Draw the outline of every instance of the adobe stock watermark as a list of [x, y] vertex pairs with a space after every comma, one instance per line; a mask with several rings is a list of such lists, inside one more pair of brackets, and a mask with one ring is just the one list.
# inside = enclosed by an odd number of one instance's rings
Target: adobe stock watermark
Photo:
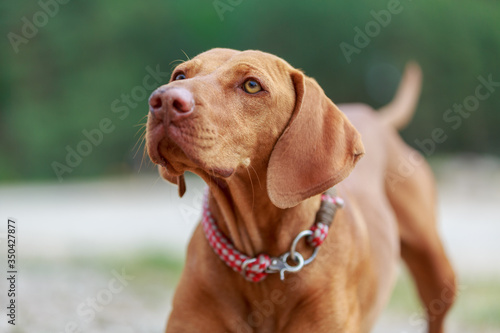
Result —
[[21, 19], [22, 25], [20, 29], [20, 33], [10, 32], [6, 35], [15, 53], [19, 53], [19, 49], [22, 44], [28, 44], [29, 41], [37, 36], [40, 29], [44, 27], [49, 23], [50, 19], [55, 17], [59, 13], [60, 5], [65, 5], [71, 0], [39, 0], [37, 5], [41, 8], [32, 15], [31, 19], [24, 15]]
[[[440, 316], [444, 314], [458, 297], [467, 287], [464, 285], [459, 284], [455, 286], [455, 284], [449, 281], [444, 281], [445, 286], [438, 297], [430, 301], [429, 308], [414, 312], [409, 318], [409, 325], [417, 330], [417, 332], [427, 332], [427, 328], [428, 322], [433, 322]], [[415, 332], [412, 328], [411, 332]], [[404, 331], [400, 333], [407, 333]]]
[[213, 0], [212, 4], [215, 10], [218, 15], [221, 22], [224, 21], [224, 16], [226, 12], [231, 12], [245, 0]]
[[[66, 174], [70, 174], [82, 163], [84, 158], [88, 156], [103, 142], [104, 138], [115, 130], [116, 126], [112, 119], [105, 117], [98, 122], [96, 127], [91, 129], [83, 129], [81, 133], [82, 139], [74, 146], [69, 145], [65, 146], [66, 154], [64, 162], [54, 161], [50, 164], [59, 181], [62, 182]], [[170, 76], [168, 72], [162, 72], [157, 64], [155, 70], [149, 66], [145, 67], [147, 72], [142, 81], [142, 85], [138, 85], [132, 88], [128, 94], [122, 93], [120, 97], [112, 101], [110, 106], [111, 112], [117, 116], [119, 120], [123, 121], [128, 117], [131, 111], [148, 98], [149, 94], [159, 85], [168, 80]]]
[[352, 63], [352, 58], [353, 54], [358, 54], [370, 44], [371, 40], [379, 35], [383, 28], [387, 27], [391, 22], [393, 16], [401, 13], [404, 9], [400, 0], [389, 0], [387, 4], [387, 9], [382, 9], [378, 11], [372, 10], [369, 12], [373, 19], [366, 23], [364, 27], [364, 31], [359, 27], [355, 25], [354, 30], [355, 34], [353, 40], [353, 45], [346, 42], [341, 42], [339, 46], [348, 64]]
[[188, 204], [183, 201], [179, 206], [180, 213], [183, 221], [186, 223], [192, 222], [198, 220], [202, 214], [203, 201], [204, 195], [204, 190], [199, 188], [194, 188], [195, 194], [192, 200], [191, 204]]
[[[452, 107], [445, 110], [442, 116], [442, 120], [450, 127], [447, 128], [437, 127], [432, 130], [427, 137], [422, 139], [416, 138], [414, 141], [415, 145], [419, 148], [426, 157], [433, 155], [436, 150], [437, 145], [444, 143], [450, 137], [445, 133], [451, 130], [455, 131], [461, 127], [465, 119], [469, 119], [470, 116], [479, 109], [481, 101], [484, 101], [490, 97], [500, 85], [500, 81], [494, 81], [491, 73], [486, 78], [481, 75], [476, 78], [479, 82], [475, 89], [474, 93], [464, 98], [462, 103], [454, 103]], [[399, 162], [397, 172], [388, 174], [388, 183], [391, 191], [395, 191], [398, 183], [403, 182], [415, 172], [416, 168], [425, 160], [419, 153], [413, 151], [407, 158], [399, 157]]]
[[88, 297], [77, 306], [76, 311], [79, 318], [79, 321], [71, 321], [67, 322], [64, 328], [64, 330], [59, 333], [77, 333], [86, 332], [83, 326], [94, 320], [99, 312], [103, 311], [105, 307], [113, 301], [116, 295], [122, 292], [128, 286], [130, 282], [134, 280], [135, 276], [128, 274], [123, 267], [120, 272], [114, 270], [110, 271], [113, 276], [108, 282], [105, 288], [100, 289], [95, 295], [94, 297]]

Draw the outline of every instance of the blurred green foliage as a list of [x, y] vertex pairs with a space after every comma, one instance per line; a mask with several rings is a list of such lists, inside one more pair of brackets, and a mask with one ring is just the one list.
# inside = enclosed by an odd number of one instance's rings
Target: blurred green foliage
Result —
[[[147, 113], [147, 97], [138, 94], [146, 90], [148, 96], [152, 89], [140, 89], [148, 67], [170, 72], [176, 59], [185, 59], [184, 51], [190, 57], [213, 47], [227, 47], [239, 49], [258, 49], [278, 55], [317, 79], [335, 103], [359, 101], [378, 107], [391, 100], [405, 62], [413, 58], [423, 66], [424, 84], [421, 101], [414, 122], [402, 133], [409, 143], [431, 137], [433, 128], [442, 128], [447, 136], [447, 141], [436, 145], [436, 153], [463, 151], [496, 154], [500, 153], [499, 111], [500, 89], [494, 92], [454, 130], [443, 118], [445, 111], [475, 93], [479, 75], [500, 82], [500, 2], [491, 0], [401, 1], [398, 8], [403, 9], [389, 19], [358, 53], [353, 53], [349, 64], [339, 45], [344, 42], [355, 46], [356, 27], [364, 31], [368, 23], [375, 20], [373, 11], [387, 10], [393, 0], [323, 1], [254, 1], [236, 0], [202, 1], [187, 0], [181, 1], [71, 1], [54, 7], [55, 0], [5, 2], [0, 5], [0, 26], [2, 38], [0, 61], [0, 180], [31, 179], [58, 179], [53, 169], [53, 161], [66, 165], [67, 147], [74, 149], [86, 138], [82, 132], [98, 128], [102, 119], [109, 118], [114, 131], [103, 135], [102, 142], [96, 146], [61, 178], [65, 179], [137, 170], [143, 151], [134, 159], [134, 145], [138, 139], [137, 132]], [[35, 35], [18, 44], [16, 53], [9, 38], [9, 32], [22, 37], [25, 20], [40, 25]], [[113, 112], [112, 104], [117, 100], [123, 107], [122, 94], [130, 95], [135, 87], [136, 99], [127, 105], [128, 114]], [[52, 4], [46, 10], [40, 3]]]

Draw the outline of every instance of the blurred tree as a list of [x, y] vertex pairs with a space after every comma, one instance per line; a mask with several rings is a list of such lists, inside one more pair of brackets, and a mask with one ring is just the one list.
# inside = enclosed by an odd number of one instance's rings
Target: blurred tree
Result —
[[[456, 129], [443, 118], [446, 112], [475, 94], [480, 77], [500, 82], [500, 37], [500, 2], [481, 0], [430, 1], [364, 0], [349, 2], [291, 0], [286, 2], [272, 1], [151, 1], [146, 4], [134, 1], [69, 2], [61, 5], [55, 0], [20, 3], [6, 2], [1, 5], [0, 28], [4, 37], [0, 57], [0, 180], [57, 178], [53, 162], [68, 166], [71, 172], [65, 171], [62, 178], [118, 173], [136, 168], [133, 147], [139, 137], [135, 135], [147, 112], [147, 97], [151, 91], [142, 84], [150, 70], [158, 67], [162, 73], [170, 72], [174, 60], [185, 59], [213, 47], [229, 47], [239, 49], [259, 49], [276, 54], [317, 79], [330, 97], [337, 103], [359, 101], [378, 107], [391, 100], [406, 60], [415, 59], [422, 65], [424, 72], [424, 88], [415, 121], [402, 133], [409, 143], [429, 138], [433, 128], [443, 128], [448, 140], [436, 146], [436, 153], [469, 152], [500, 154], [499, 112], [500, 90], [497, 86]], [[98, 128], [104, 119], [108, 119], [113, 129], [89, 147], [82, 141], [90, 141], [87, 134]], [[341, 47], [343, 42], [359, 49], [347, 59]], [[79, 148], [88, 155], [79, 159], [71, 154]], [[18, 44], [12, 42], [13, 34], [21, 38]], [[68, 165], [67, 157], [76, 167]]]

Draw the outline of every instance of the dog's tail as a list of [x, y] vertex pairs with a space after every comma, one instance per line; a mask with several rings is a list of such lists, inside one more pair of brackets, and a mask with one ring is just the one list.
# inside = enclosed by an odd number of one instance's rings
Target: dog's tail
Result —
[[422, 81], [422, 72], [420, 66], [415, 62], [409, 62], [406, 66], [403, 76], [394, 98], [390, 103], [379, 109], [379, 112], [384, 122], [390, 126], [400, 130], [407, 126], [410, 122], [412, 118], [416, 108], [420, 94]]

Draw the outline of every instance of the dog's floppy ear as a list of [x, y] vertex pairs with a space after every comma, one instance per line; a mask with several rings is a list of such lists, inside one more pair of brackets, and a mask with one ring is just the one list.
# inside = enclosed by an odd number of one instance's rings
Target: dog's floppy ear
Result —
[[158, 170], [162, 178], [176, 185], [178, 185], [178, 191], [179, 197], [183, 196], [186, 190], [186, 186], [184, 176], [183, 174], [175, 176], [170, 174], [169, 173], [166, 168], [160, 165], [158, 165]]
[[291, 74], [296, 94], [295, 108], [288, 125], [275, 145], [270, 157], [267, 176], [267, 188], [270, 199], [279, 208], [289, 208], [312, 196], [321, 193], [344, 179], [351, 171], [364, 152], [363, 146], [360, 135], [347, 118], [325, 94], [317, 82], [297, 70]]

